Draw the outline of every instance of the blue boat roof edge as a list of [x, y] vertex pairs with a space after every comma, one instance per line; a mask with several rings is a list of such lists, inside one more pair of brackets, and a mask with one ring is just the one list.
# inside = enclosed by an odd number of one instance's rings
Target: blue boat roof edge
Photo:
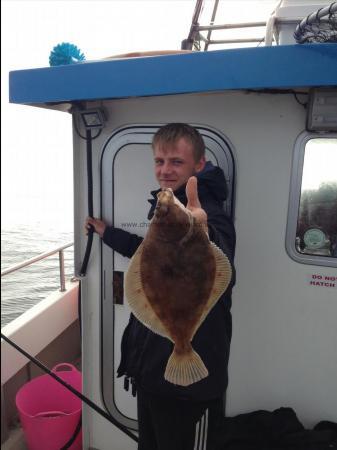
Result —
[[9, 102], [19, 104], [37, 105], [69, 102], [154, 96], [242, 89], [261, 89], [330, 86], [337, 86], [337, 44], [329, 43], [247, 48], [144, 57], [96, 61], [61, 66], [13, 71], [9, 73]]

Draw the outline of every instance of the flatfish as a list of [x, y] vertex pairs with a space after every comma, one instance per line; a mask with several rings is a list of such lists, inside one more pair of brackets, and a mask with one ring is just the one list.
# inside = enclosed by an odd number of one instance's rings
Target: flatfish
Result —
[[191, 342], [195, 334], [211, 309], [228, 286], [232, 275], [231, 265], [226, 255], [210, 240], [205, 230], [179, 200], [174, 195], [169, 187], [159, 192], [154, 216], [151, 221], [146, 236], [131, 260], [125, 278], [125, 294], [130, 307], [137, 319], [154, 332], [171, 340], [174, 345], [173, 351], [168, 360], [164, 376], [167, 381], [180, 386], [188, 386], [208, 376], [208, 371], [200, 357], [193, 349]]

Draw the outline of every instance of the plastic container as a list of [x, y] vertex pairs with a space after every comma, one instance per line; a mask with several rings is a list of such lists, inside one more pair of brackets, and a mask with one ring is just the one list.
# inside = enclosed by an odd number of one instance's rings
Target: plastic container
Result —
[[[16, 404], [19, 414], [27, 445], [29, 450], [60, 450], [70, 439], [73, 435], [81, 417], [81, 400], [49, 375], [44, 375], [36, 378], [25, 384], [18, 392], [16, 396]], [[67, 383], [80, 392], [82, 385], [82, 378], [81, 374], [73, 365], [66, 363], [62, 363], [55, 366], [51, 371], [54, 372]], [[78, 435], [68, 450], [82, 450], [81, 429]], [[60, 370], [65, 367], [69, 370]]]

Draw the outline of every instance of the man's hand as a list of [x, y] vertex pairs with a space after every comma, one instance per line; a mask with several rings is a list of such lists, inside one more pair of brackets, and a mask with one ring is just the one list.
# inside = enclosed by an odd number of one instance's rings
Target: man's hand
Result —
[[198, 197], [197, 184], [197, 177], [193, 176], [189, 178], [186, 187], [187, 204], [186, 208], [190, 211], [192, 215], [196, 220], [204, 229], [207, 234], [208, 234], [207, 216], [206, 212], [202, 208]]
[[95, 218], [89, 217], [87, 217], [85, 222], [85, 226], [86, 234], [88, 234], [88, 231], [90, 228], [91, 225], [94, 229], [94, 233], [95, 232], [101, 237], [99, 238], [103, 238], [104, 232], [106, 228], [106, 225], [104, 221]]

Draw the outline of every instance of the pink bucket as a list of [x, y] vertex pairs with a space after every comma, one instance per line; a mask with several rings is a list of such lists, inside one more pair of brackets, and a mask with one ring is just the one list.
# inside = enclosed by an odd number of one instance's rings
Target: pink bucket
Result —
[[[81, 417], [81, 400], [49, 375], [44, 375], [36, 378], [25, 384], [18, 392], [16, 396], [16, 405], [18, 409], [27, 444], [29, 450], [60, 450], [70, 439], [73, 435]], [[81, 374], [73, 365], [66, 363], [62, 363], [55, 366], [52, 370], [54, 372], [67, 383], [80, 392], [82, 385], [82, 378]], [[69, 450], [82, 450], [82, 440], [81, 429], [74, 442], [69, 448]], [[67, 370], [59, 370], [63, 367], [69, 368]]]

